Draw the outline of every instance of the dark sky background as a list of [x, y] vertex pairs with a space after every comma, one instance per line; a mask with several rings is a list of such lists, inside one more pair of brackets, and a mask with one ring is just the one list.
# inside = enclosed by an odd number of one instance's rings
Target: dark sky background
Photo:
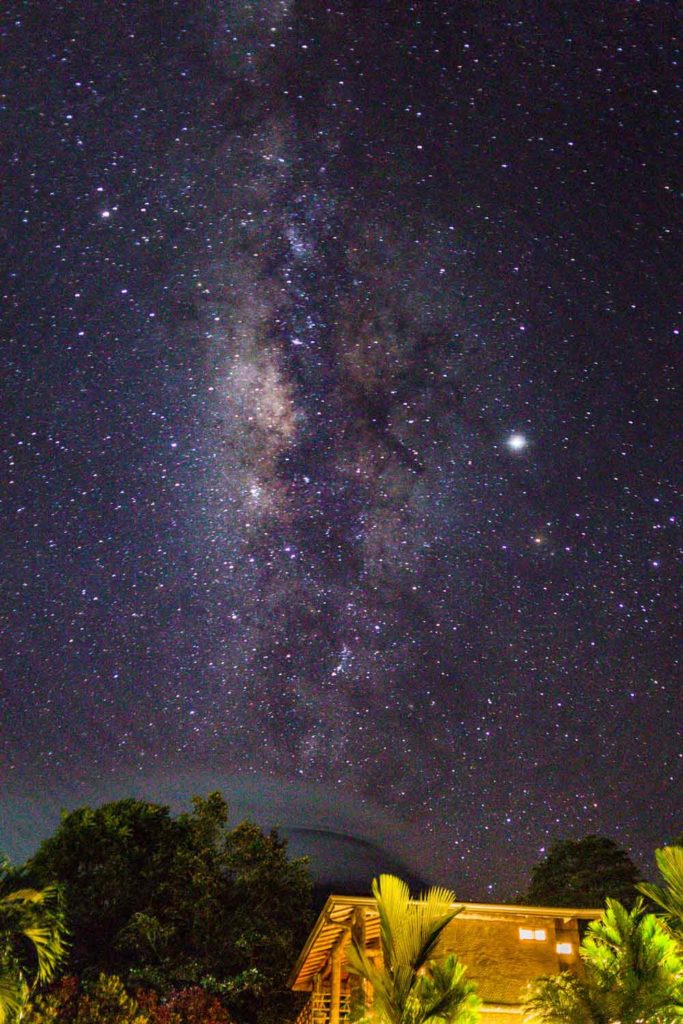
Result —
[[464, 898], [510, 895], [552, 839], [607, 833], [645, 865], [652, 848], [681, 831], [680, 642], [677, 571], [680, 306], [677, 302], [680, 70], [674, 49], [676, 4], [665, 2], [261, 0], [11, 2], [3, 6], [3, 313], [0, 436], [2, 520], [0, 846], [20, 859], [56, 824], [59, 808], [134, 793], [187, 806], [188, 795], [221, 785], [237, 809], [299, 829], [330, 828], [384, 845]]

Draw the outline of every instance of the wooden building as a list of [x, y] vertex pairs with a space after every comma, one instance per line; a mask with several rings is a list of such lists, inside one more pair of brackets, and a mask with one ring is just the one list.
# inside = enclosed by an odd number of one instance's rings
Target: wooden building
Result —
[[[481, 1011], [481, 1024], [521, 1024], [523, 992], [528, 982], [537, 977], [565, 970], [581, 971], [578, 953], [580, 920], [591, 920], [600, 916], [602, 911], [468, 903], [458, 904], [463, 909], [446, 928], [437, 951], [437, 956], [452, 952], [467, 966], [469, 978], [475, 982], [484, 1004]], [[371, 957], [380, 959], [379, 924], [375, 899], [368, 897], [330, 896], [327, 901], [303, 949], [290, 977], [290, 987], [296, 991], [311, 993], [296, 1024], [339, 1024], [347, 1019], [351, 988], [356, 981], [348, 972], [345, 951], [352, 934], [362, 941]]]

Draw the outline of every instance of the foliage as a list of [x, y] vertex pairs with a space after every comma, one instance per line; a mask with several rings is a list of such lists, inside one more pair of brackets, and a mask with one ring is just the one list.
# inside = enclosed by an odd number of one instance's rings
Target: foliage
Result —
[[437, 944], [445, 928], [459, 912], [459, 908], [453, 908], [454, 894], [446, 889], [432, 888], [418, 901], [411, 900], [408, 885], [392, 875], [382, 875], [372, 883], [379, 914], [383, 964], [380, 968], [371, 960], [362, 945], [353, 936], [347, 954], [349, 970], [371, 984], [373, 991], [373, 1005], [368, 1019], [386, 1024], [421, 1024], [428, 1021], [458, 1024], [474, 1024], [480, 1002], [475, 994], [474, 985], [466, 980], [464, 968], [452, 955], [437, 963], [433, 958]]
[[555, 976], [539, 978], [531, 987], [525, 1006], [524, 1020], [541, 1024], [607, 1024], [607, 1019], [600, 1016], [600, 1008], [594, 1000], [589, 986], [572, 974], [566, 972]]
[[647, 883], [638, 884], [638, 890], [651, 901], [661, 908], [666, 923], [670, 929], [678, 938], [679, 942], [683, 942], [683, 845], [672, 845], [655, 851], [656, 862], [663, 880], [664, 886]]
[[589, 836], [579, 840], [569, 840], [553, 844], [547, 856], [533, 868], [531, 881], [523, 902], [531, 905], [585, 908], [601, 907], [607, 898], [617, 899], [628, 907], [633, 906], [637, 896], [636, 885], [640, 877], [639, 872], [625, 851], [618, 847], [611, 839], [597, 836]]
[[34, 985], [49, 982], [54, 976], [66, 954], [64, 917], [59, 888], [53, 884], [37, 889], [29, 887], [16, 887], [22, 876], [11, 869], [3, 858], [0, 862], [0, 1024], [8, 1024], [18, 1019]]
[[73, 940], [70, 962], [76, 972], [126, 971], [130, 961], [119, 953], [117, 938], [136, 911], [147, 907], [152, 903], [170, 867], [182, 830], [171, 818], [167, 808], [127, 798], [95, 809], [85, 808], [62, 814], [61, 823], [53, 836], [44, 841], [27, 867], [38, 880], [58, 878], [64, 885], [69, 925]]
[[591, 922], [580, 949], [585, 971], [583, 979], [568, 973], [542, 978], [531, 985], [526, 1007], [526, 1020], [542, 1024], [672, 1024], [683, 1017], [683, 965], [676, 942], [653, 914], [645, 914], [641, 899], [631, 911], [617, 901], [608, 899], [605, 913], [600, 920]]
[[171, 992], [164, 1001], [153, 991], [141, 992], [137, 994], [138, 1001], [149, 1020], [149, 1024], [231, 1024], [231, 1019], [227, 1011], [216, 997], [210, 995], [197, 986]]
[[194, 798], [192, 811], [173, 819], [167, 808], [134, 800], [119, 801], [94, 810], [86, 808], [64, 815], [56, 834], [43, 844], [29, 866], [37, 878], [54, 875], [64, 880], [69, 920], [74, 932], [73, 966], [82, 973], [115, 972], [135, 987], [153, 987], [163, 995], [174, 989], [201, 986], [228, 1007], [238, 1021], [266, 1023], [286, 1021], [297, 1001], [286, 988], [287, 975], [308, 932], [311, 884], [304, 860], [288, 861], [286, 844], [274, 831], [268, 834], [247, 821], [229, 830], [227, 804], [218, 792], [204, 799]]
[[79, 986], [78, 979], [74, 976], [68, 976], [51, 985], [46, 991], [34, 997], [26, 1008], [23, 1019], [24, 1024], [72, 1024], [78, 1005]]
[[173, 991], [163, 998], [154, 990], [137, 990], [132, 998], [118, 977], [101, 974], [95, 982], [80, 989], [78, 979], [72, 976], [61, 980], [29, 1004], [22, 1020], [27, 1024], [117, 1024], [232, 1024], [232, 1019], [218, 999], [197, 986]]
[[[228, 1005], [248, 1019], [258, 1019], [259, 1024], [283, 1020], [285, 1009], [293, 1004], [289, 992], [282, 1000], [275, 997], [276, 990], [285, 990], [288, 975], [308, 933], [311, 884], [305, 862], [288, 862], [285, 844], [274, 831], [266, 835], [252, 823], [244, 822], [226, 837], [221, 865], [230, 880], [230, 897], [231, 917], [230, 934], [226, 935], [219, 908], [214, 918], [222, 934], [213, 937], [214, 973], [218, 977], [225, 962], [229, 963], [234, 992], [229, 993]], [[259, 993], [272, 992], [268, 1014]]]
[[74, 1019], [74, 1024], [149, 1024], [148, 1018], [142, 1013], [136, 1000], [128, 994], [121, 979], [116, 976], [102, 973], [86, 993], [81, 996]]
[[130, 996], [119, 976], [102, 974], [89, 984], [81, 987], [77, 978], [71, 976], [54, 985], [28, 1005], [22, 1020], [23, 1024], [151, 1024], [150, 1019], [140, 1008], [136, 999]]

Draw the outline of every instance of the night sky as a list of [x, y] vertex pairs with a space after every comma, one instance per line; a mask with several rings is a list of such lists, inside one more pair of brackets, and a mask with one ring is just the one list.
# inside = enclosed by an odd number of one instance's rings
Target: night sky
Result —
[[347, 832], [387, 846], [464, 898], [512, 895], [552, 839], [606, 833], [641, 863], [683, 827], [677, 551], [680, 412], [677, 194], [680, 88], [674, 4], [658, 0], [448, 2], [393, 0], [75, 0], [3, 4], [2, 366], [0, 847], [20, 859], [55, 825], [60, 808], [131, 793], [176, 802], [220, 786], [264, 821]]

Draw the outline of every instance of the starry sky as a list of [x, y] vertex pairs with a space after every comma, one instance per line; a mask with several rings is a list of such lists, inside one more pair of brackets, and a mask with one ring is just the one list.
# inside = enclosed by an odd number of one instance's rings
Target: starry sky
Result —
[[59, 808], [130, 793], [177, 802], [220, 785], [237, 806], [299, 829], [329, 828], [386, 844], [427, 877], [452, 884], [463, 899], [513, 894], [552, 839], [607, 833], [642, 863], [681, 828], [680, 635], [677, 595], [679, 330], [677, 196], [680, 85], [674, 5], [663, 0], [584, 2], [388, 0], [111, 0], [11, 0], [2, 11], [3, 314], [0, 416], [2, 588], [0, 598], [0, 846], [23, 857], [57, 821]]

